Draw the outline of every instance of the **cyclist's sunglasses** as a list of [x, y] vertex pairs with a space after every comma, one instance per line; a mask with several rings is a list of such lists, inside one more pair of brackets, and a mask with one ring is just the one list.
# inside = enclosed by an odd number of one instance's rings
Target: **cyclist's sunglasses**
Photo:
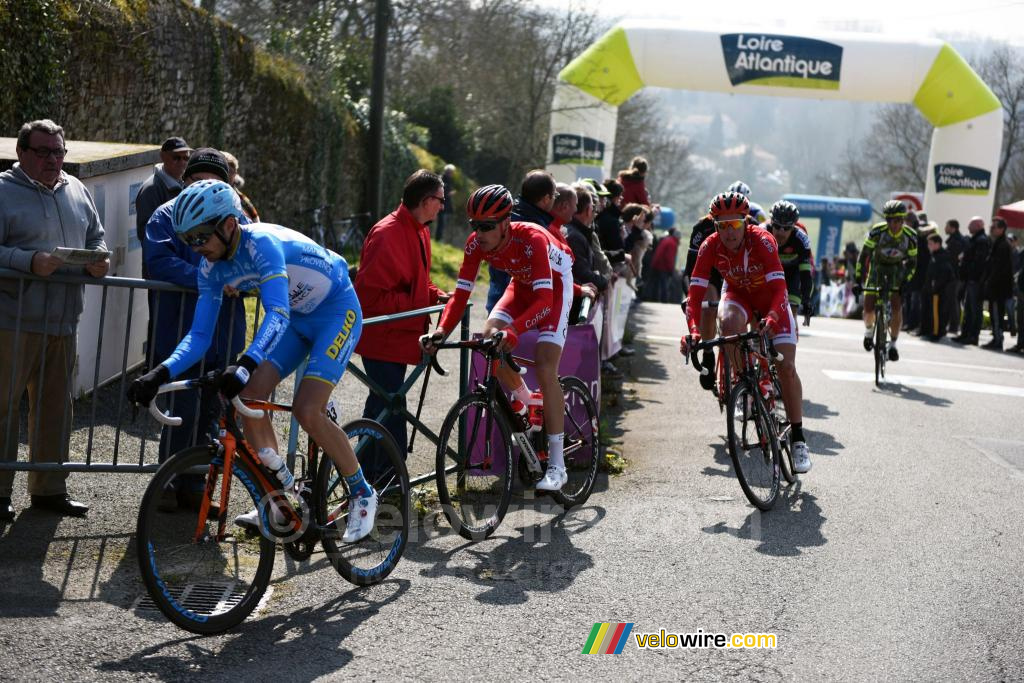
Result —
[[792, 230], [795, 226], [794, 224], [789, 224], [777, 223], [773, 222], [771, 226], [773, 230], [776, 229], [783, 231], [788, 231]]
[[727, 230], [739, 230], [745, 227], [746, 223], [745, 219], [734, 219], [732, 220], [725, 220], [715, 221], [716, 228]]
[[470, 227], [477, 232], [488, 232], [496, 228], [500, 225], [500, 222], [482, 221], [470, 221]]
[[181, 240], [189, 247], [203, 247], [213, 235], [220, 223], [208, 223], [197, 226], [190, 231], [180, 235]]

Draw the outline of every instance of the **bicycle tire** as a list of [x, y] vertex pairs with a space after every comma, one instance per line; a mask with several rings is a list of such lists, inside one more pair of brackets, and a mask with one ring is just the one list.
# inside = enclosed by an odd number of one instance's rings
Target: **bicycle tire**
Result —
[[[217, 519], [198, 521], [198, 512], [163, 512], [158, 509], [161, 494], [177, 476], [204, 473], [211, 500], [218, 505], [221, 498], [223, 453], [215, 446], [197, 446], [179, 452], [167, 460], [154, 475], [143, 496], [136, 528], [137, 554], [140, 572], [149, 595], [161, 612], [177, 626], [193, 633], [212, 634], [223, 632], [242, 622], [258, 605], [268, 587], [275, 558], [274, 542], [261, 534], [251, 536], [241, 533], [233, 523], [235, 515], [247, 512], [267, 495], [241, 457], [234, 457], [225, 514], [225, 538], [216, 542]], [[204, 526], [200, 543], [193, 540], [200, 523]]]
[[468, 540], [482, 540], [494, 533], [506, 514], [512, 491], [513, 461], [511, 431], [503, 414], [493, 409], [486, 396], [479, 393], [472, 393], [461, 397], [451, 409], [443, 422], [438, 441], [435, 476], [439, 498], [444, 514], [455, 531]]
[[386, 465], [376, 471], [368, 471], [364, 464], [364, 476], [380, 497], [374, 529], [365, 537], [354, 543], [343, 543], [341, 538], [347, 524], [347, 505], [351, 492], [332, 459], [317, 447], [321, 454], [314, 488], [315, 516], [321, 531], [321, 541], [328, 558], [335, 570], [350, 583], [362, 586], [380, 583], [393, 571], [402, 557], [408, 541], [411, 515], [410, 486], [406, 463], [394, 438], [380, 423], [367, 419], [357, 419], [341, 427], [350, 440], [354, 440], [353, 449], [358, 457], [371, 444], [375, 446], [377, 454], [384, 453]]
[[877, 313], [875, 323], [874, 340], [875, 378], [875, 385], [880, 388], [885, 376], [886, 346], [886, 318], [884, 310], [884, 303], [880, 307], [876, 302], [876, 307]]
[[779, 447], [773, 421], [756, 386], [745, 377], [740, 379], [732, 389], [727, 407], [727, 429], [729, 450], [742, 490], [751, 504], [762, 510], [769, 510], [775, 504], [780, 488], [781, 472]]
[[[585, 504], [593, 490], [601, 457], [600, 428], [597, 410], [593, 397], [586, 384], [574, 375], [560, 379], [565, 400], [564, 421], [565, 466], [568, 477], [566, 484], [558, 491], [552, 492], [552, 497], [566, 509]], [[582, 406], [586, 414], [585, 419], [578, 419], [572, 415], [572, 409], [577, 403]]]
[[[785, 438], [779, 436], [780, 462], [782, 476], [789, 485], [799, 480], [792, 463], [792, 432], [787, 432]], [[773, 377], [773, 388], [775, 395], [771, 407], [776, 426], [776, 434], [781, 434], [788, 422], [785, 411], [781, 387], [777, 377]]]

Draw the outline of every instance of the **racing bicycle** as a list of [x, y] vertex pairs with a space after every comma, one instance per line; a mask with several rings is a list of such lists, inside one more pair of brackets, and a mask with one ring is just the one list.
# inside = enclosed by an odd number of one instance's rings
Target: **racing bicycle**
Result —
[[[219, 438], [211, 444], [194, 446], [176, 453], [161, 465], [145, 491], [139, 511], [136, 534], [139, 566], [147, 591], [158, 608], [175, 624], [188, 631], [204, 634], [223, 632], [244, 620], [259, 604], [268, 586], [279, 542], [290, 557], [300, 562], [310, 557], [319, 541], [336, 571], [354, 585], [378, 584], [395, 568], [404, 551], [409, 536], [410, 486], [405, 463], [393, 438], [379, 423], [365, 419], [354, 420], [343, 427], [357, 455], [372, 445], [386, 455], [388, 465], [368, 483], [378, 492], [380, 502], [374, 530], [362, 540], [347, 545], [341, 541], [347, 522], [350, 491], [334, 463], [310, 437], [305, 457], [297, 456], [304, 466], [291, 492], [283, 492], [275, 475], [265, 468], [238, 426], [237, 414], [259, 419], [267, 412], [289, 412], [292, 406], [272, 401], [242, 400], [235, 396], [221, 416]], [[161, 493], [168, 487], [190, 485], [203, 488], [196, 509], [167, 512], [160, 509]], [[198, 378], [168, 383], [160, 388], [159, 393], [216, 387], [216, 372]], [[258, 510], [259, 533], [250, 534], [232, 523], [234, 518], [255, 506]], [[162, 413], [153, 401], [148, 409], [159, 422], [172, 426], [181, 425], [181, 418]], [[337, 423], [331, 404], [327, 414]]]

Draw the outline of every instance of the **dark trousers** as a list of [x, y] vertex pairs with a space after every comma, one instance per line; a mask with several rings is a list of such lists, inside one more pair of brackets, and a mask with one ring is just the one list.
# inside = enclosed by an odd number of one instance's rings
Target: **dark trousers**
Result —
[[[401, 363], [369, 359], [363, 356], [362, 363], [367, 376], [389, 393], [397, 392], [403, 384], [408, 366]], [[406, 418], [400, 414], [392, 414], [380, 421], [395, 439], [402, 457], [405, 458], [408, 444], [407, 425]], [[378, 477], [387, 465], [382, 455], [378, 454], [375, 449], [369, 449], [364, 453], [360, 453], [359, 459], [367, 480], [371, 482]], [[364, 408], [363, 417], [376, 420], [381, 412], [389, 406], [385, 398], [371, 392], [367, 398]]]
[[1002, 345], [1005, 328], [1006, 300], [999, 297], [999, 299], [989, 299], [989, 309], [993, 330], [993, 339]]
[[960, 323], [962, 311], [961, 306], [961, 295], [962, 283], [958, 280], [953, 280], [947, 286], [947, 290], [944, 298], [946, 303], [947, 308], [948, 332], [951, 334], [958, 334], [960, 327]]
[[[182, 424], [176, 427], [163, 426], [161, 430], [158, 459], [161, 463], [178, 452], [197, 444], [209, 444], [218, 436], [220, 415], [223, 408], [217, 388], [210, 387], [199, 391], [191, 390], [174, 392], [158, 399], [163, 402], [162, 408], [171, 414], [182, 418]], [[204, 475], [182, 475], [181, 480], [174, 483], [174, 487], [182, 490], [197, 491], [202, 489], [206, 483]], [[199, 378], [201, 364], [197, 364], [174, 379], [178, 380]], [[205, 369], [211, 369], [223, 365], [207, 363]]]
[[1015, 315], [1017, 338], [1016, 347], [1020, 348], [1024, 348], [1024, 292], [1017, 295], [1015, 303]]
[[982, 324], [982, 302], [980, 288], [980, 283], [977, 281], [966, 281], [964, 284], [964, 292], [962, 336], [968, 339], [975, 339], [979, 336]]
[[947, 327], [949, 311], [948, 299], [948, 286], [936, 291], [927, 286], [922, 290], [921, 325], [921, 334], [937, 337], [945, 336]]
[[909, 331], [917, 330], [921, 323], [922, 303], [922, 289], [907, 290], [904, 296], [904, 310], [903, 327]]

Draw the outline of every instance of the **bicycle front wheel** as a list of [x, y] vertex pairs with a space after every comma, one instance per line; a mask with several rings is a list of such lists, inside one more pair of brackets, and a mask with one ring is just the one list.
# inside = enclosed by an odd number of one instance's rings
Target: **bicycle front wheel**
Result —
[[382, 425], [370, 419], [359, 419], [342, 426], [358, 458], [364, 462], [363, 469], [366, 480], [379, 495], [379, 504], [374, 527], [366, 537], [354, 543], [343, 543], [341, 537], [347, 525], [350, 495], [347, 484], [331, 458], [322, 453], [315, 483], [316, 518], [321, 530], [321, 538], [328, 558], [338, 573], [351, 583], [358, 585], [373, 585], [385, 579], [396, 566], [404, 552], [409, 536], [410, 506], [410, 483], [405, 462], [394, 439]]
[[436, 463], [436, 479], [439, 499], [444, 513], [452, 527], [462, 536], [470, 540], [481, 540], [491, 535], [500, 524], [506, 512], [511, 497], [513, 466], [510, 429], [503, 415], [494, 408], [483, 394], [472, 393], [460, 398], [446, 416], [439, 435]]
[[566, 509], [585, 504], [593, 489], [601, 456], [597, 409], [592, 395], [585, 383], [577, 377], [565, 377], [560, 380], [565, 398], [564, 419], [564, 458], [568, 478], [566, 484], [558, 491], [552, 493], [553, 498]]
[[773, 378], [773, 385], [774, 395], [770, 409], [776, 425], [775, 433], [779, 435], [780, 461], [782, 476], [789, 485], [793, 483], [799, 479], [792, 466], [792, 437], [788, 420], [785, 410], [780, 383], [777, 378]]
[[875, 323], [874, 346], [875, 374], [875, 383], [879, 388], [885, 376], [885, 366], [887, 350], [886, 348], [887, 342], [886, 318], [884, 312], [884, 303], [883, 306], [876, 309], [878, 312]]
[[747, 379], [740, 379], [732, 389], [727, 406], [727, 430], [729, 451], [742, 489], [751, 504], [762, 510], [769, 510], [774, 504], [779, 492], [781, 479], [779, 446], [774, 423], [760, 394]]
[[[144, 494], [137, 523], [136, 538], [139, 568], [148, 593], [160, 611], [179, 627], [195, 633], [209, 634], [222, 632], [240, 623], [257, 607], [269, 583], [275, 556], [274, 542], [262, 535], [249, 536], [232, 523], [236, 516], [248, 512], [265, 496], [262, 488], [240, 457], [232, 458], [231, 477], [225, 482], [223, 474], [224, 456], [216, 446], [197, 446], [177, 453], [165, 462], [155, 474]], [[168, 512], [159, 510], [161, 495], [171, 485], [189, 486], [188, 496], [179, 496], [180, 500], [192, 502], [194, 507]], [[199, 514], [204, 499], [217, 506], [201, 519]], [[227, 510], [219, 509], [225, 497]]]

